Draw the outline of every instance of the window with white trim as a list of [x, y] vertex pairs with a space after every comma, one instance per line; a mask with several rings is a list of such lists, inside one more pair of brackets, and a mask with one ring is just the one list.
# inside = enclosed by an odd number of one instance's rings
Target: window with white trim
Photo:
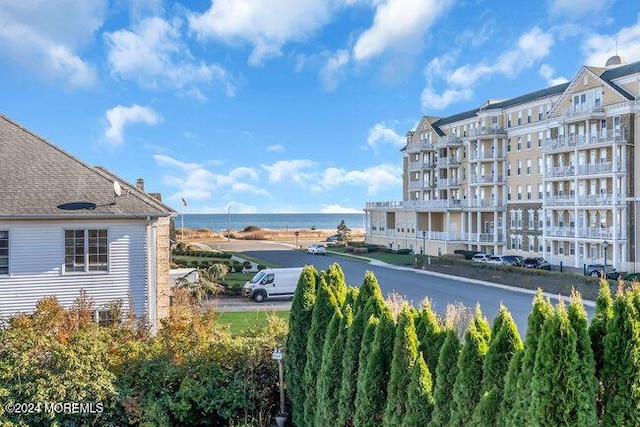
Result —
[[65, 231], [65, 262], [64, 267], [66, 273], [75, 272], [83, 272], [108, 271], [108, 235], [106, 229], [71, 229]]
[[9, 232], [6, 230], [0, 230], [0, 274], [9, 274]]

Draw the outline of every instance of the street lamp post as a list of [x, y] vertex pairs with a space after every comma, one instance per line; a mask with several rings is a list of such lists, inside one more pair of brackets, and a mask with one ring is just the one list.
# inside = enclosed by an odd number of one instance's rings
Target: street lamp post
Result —
[[425, 230], [422, 231], [423, 243], [422, 254], [425, 255], [426, 255], [426, 234], [427, 234]]
[[230, 211], [231, 207], [229, 204], [228, 209], [228, 219], [227, 236], [227, 241], [230, 241]]
[[603, 245], [604, 253], [604, 262], [605, 270], [606, 272], [607, 260], [607, 251], [609, 243], [605, 240], [602, 244]]

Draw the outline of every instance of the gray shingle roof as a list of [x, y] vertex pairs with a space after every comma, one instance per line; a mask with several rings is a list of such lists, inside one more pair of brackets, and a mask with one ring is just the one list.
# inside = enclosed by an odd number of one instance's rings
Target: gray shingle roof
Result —
[[[174, 210], [131, 185], [118, 179], [123, 191], [122, 196], [114, 198], [113, 182], [117, 177], [104, 169], [91, 167], [6, 117], [0, 114], [0, 218], [33, 217], [104, 217], [131, 218], [167, 216], [175, 214]], [[64, 209], [64, 204], [81, 203], [96, 204], [94, 209]]]

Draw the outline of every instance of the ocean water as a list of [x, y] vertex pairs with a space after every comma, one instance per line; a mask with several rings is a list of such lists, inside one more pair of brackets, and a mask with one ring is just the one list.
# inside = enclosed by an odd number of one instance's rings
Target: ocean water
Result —
[[224, 230], [228, 227], [232, 230], [241, 230], [249, 226], [255, 226], [265, 229], [290, 230], [303, 229], [336, 229], [339, 223], [343, 220], [350, 229], [365, 229], [365, 218], [364, 213], [360, 214], [280, 214], [236, 214], [232, 212], [228, 214], [185, 214], [174, 219], [176, 228], [182, 227], [182, 220], [185, 228], [206, 228], [219, 231]]

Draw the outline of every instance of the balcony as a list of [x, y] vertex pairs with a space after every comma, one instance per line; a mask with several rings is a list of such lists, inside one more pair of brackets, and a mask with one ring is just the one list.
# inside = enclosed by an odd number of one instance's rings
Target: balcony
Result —
[[429, 169], [435, 167], [435, 162], [434, 162], [430, 160], [425, 161], [419, 160], [421, 161], [415, 161], [409, 162], [409, 170], [413, 171], [420, 170]]
[[472, 151], [470, 155], [470, 161], [477, 161], [490, 160], [488, 161], [497, 160], [504, 160], [504, 153], [500, 150], [493, 150], [489, 151], [480, 152]]
[[620, 163], [604, 162], [606, 163], [597, 163], [580, 165], [560, 166], [549, 168], [546, 171], [545, 178], [559, 178], [564, 177], [587, 176], [606, 174], [617, 172], [625, 172], [625, 167]]
[[592, 239], [601, 240], [605, 239], [614, 240], [625, 240], [626, 238], [621, 228], [616, 230], [612, 227], [579, 227], [578, 230], [578, 237], [585, 239]]
[[463, 233], [463, 237], [465, 241], [472, 243], [496, 243], [500, 244], [506, 242], [503, 234], [499, 232], [495, 233]]
[[408, 186], [409, 189], [412, 190], [417, 190], [422, 189], [428, 187], [429, 184], [422, 181], [409, 181]]
[[545, 205], [551, 207], [574, 206], [599, 206], [604, 207], [624, 204], [625, 202], [620, 193], [615, 195], [615, 202], [614, 200], [614, 194], [610, 193], [602, 193], [604, 194], [586, 195], [581, 195], [577, 197], [574, 195], [569, 195], [567, 196], [563, 195], [545, 196], [544, 201]]
[[589, 106], [585, 106], [575, 107], [564, 109], [562, 113], [562, 118], [566, 121], [575, 121], [591, 119], [605, 119], [605, 114], [602, 106], [598, 106], [594, 105]]
[[503, 200], [492, 198], [487, 198], [483, 199], [478, 198], [474, 199], [467, 200], [467, 206], [470, 208], [501, 208], [505, 206], [505, 204]]
[[422, 141], [420, 142], [415, 144], [411, 144], [409, 143], [407, 147], [407, 152], [410, 153], [417, 153], [425, 151], [434, 151], [435, 147], [433, 143], [426, 141]]
[[619, 130], [615, 131], [611, 130], [607, 130], [596, 135], [592, 135], [588, 138], [583, 135], [574, 135], [548, 139], [543, 142], [542, 149], [545, 152], [562, 151], [566, 151], [570, 149], [582, 148], [583, 147], [588, 148], [593, 146], [610, 144], [615, 143], [621, 144], [627, 142], [623, 130]]
[[436, 145], [435, 144], [435, 148], [441, 148], [451, 146], [459, 146], [463, 144], [463, 142], [461, 138], [460, 138], [456, 135], [444, 135], [446, 136], [439, 137], [439, 139]]
[[503, 175], [483, 175], [481, 176], [473, 176], [469, 179], [470, 184], [487, 184], [491, 185], [496, 184], [505, 184], [505, 179]]
[[485, 127], [474, 128], [470, 130], [468, 138], [476, 139], [480, 137], [489, 137], [502, 136], [506, 136], [507, 132], [504, 128], [497, 126], [483, 126]]
[[457, 179], [451, 178], [449, 179], [440, 179], [439, 178], [437, 187], [440, 188], [446, 188], [459, 187], [461, 184], [459, 180]]
[[460, 165], [460, 160], [456, 158], [452, 157], [441, 157], [438, 159], [437, 166], [439, 168], [456, 167]]
[[546, 233], [547, 236], [554, 237], [575, 237], [576, 233], [576, 228], [572, 227], [561, 227], [557, 226], [555, 227], [551, 227], [547, 228]]

